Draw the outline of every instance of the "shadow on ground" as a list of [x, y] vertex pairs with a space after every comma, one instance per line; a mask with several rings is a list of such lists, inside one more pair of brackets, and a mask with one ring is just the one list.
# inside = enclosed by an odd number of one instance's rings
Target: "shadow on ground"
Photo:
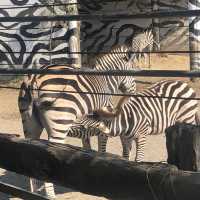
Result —
[[[0, 177], [0, 181], [5, 183], [13, 185], [29, 191], [30, 190], [29, 183], [29, 178], [25, 176], [17, 174], [13, 172], [8, 171], [4, 171]], [[69, 188], [65, 188], [60, 186], [55, 186], [55, 189], [56, 195], [62, 194], [70, 192], [74, 191], [73, 190]], [[20, 198], [14, 197], [8, 194], [7, 194], [0, 192], [0, 200], [10, 200], [8, 199], [16, 200], [20, 200]], [[44, 193], [42, 192], [39, 194], [44, 195]]]

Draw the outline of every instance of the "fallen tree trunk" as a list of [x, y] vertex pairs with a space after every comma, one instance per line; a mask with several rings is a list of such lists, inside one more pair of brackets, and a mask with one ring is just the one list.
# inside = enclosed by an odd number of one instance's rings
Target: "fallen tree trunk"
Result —
[[186, 200], [190, 199], [195, 200], [199, 199], [200, 193], [200, 174], [196, 173], [180, 171], [174, 166], [161, 163], [142, 163], [130, 162], [122, 159], [118, 156], [106, 153], [104, 154], [93, 151], [87, 151], [80, 148], [69, 145], [62, 145], [40, 140], [26, 140], [13, 137], [4, 136], [0, 135], [0, 165], [1, 167], [18, 173], [36, 178], [41, 180], [50, 181], [63, 186], [72, 188], [88, 194], [102, 196], [113, 199], [118, 198], [123, 200], [127, 198], [137, 200], [153, 200], [157, 199], [162, 200]]

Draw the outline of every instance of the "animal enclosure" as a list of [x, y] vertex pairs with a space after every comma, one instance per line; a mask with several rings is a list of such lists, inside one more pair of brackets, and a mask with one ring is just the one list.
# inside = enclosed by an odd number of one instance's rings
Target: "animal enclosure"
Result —
[[[131, 20], [129, 17], [137, 12], [144, 15], [156, 11], [168, 11], [170, 8], [174, 14], [188, 8], [187, 1], [159, 1], [158, 7], [153, 6], [151, 1], [134, 1], [130, 0], [124, 1], [82, 1], [78, 2], [79, 13], [78, 17], [91, 18], [86, 20], [81, 20], [81, 24], [70, 30], [68, 24], [70, 20], [66, 14], [66, 2], [62, 2], [56, 7], [56, 3], [48, 6], [46, 1], [42, 2], [38, 0], [39, 5], [26, 5], [26, 1], [23, 2], [14, 0], [11, 6], [2, 6], [2, 12], [4, 17], [0, 17], [1, 24], [0, 45], [1, 55], [0, 64], [4, 70], [8, 69], [7, 73], [17, 76], [17, 79], [10, 81], [6, 80], [11, 76], [2, 71], [1, 79], [2, 79], [0, 99], [0, 124], [1, 122], [0, 132], [19, 134], [23, 137], [23, 132], [17, 104], [18, 91], [21, 81], [18, 69], [23, 69], [25, 74], [27, 69], [35, 69], [39, 68], [43, 65], [54, 64], [76, 64], [77, 59], [81, 58], [82, 64], [88, 66], [93, 65], [95, 55], [108, 52], [114, 46], [129, 43], [132, 37], [148, 28], [152, 28], [156, 37], [157, 42], [159, 42], [160, 50], [155, 49], [150, 52], [145, 52], [149, 55], [146, 65], [143, 61], [137, 65], [143, 69], [148, 70], [175, 70], [169, 72], [175, 74], [181, 71], [185, 72], [189, 71], [191, 66], [189, 42], [189, 17], [193, 16], [186, 13], [176, 17], [161, 18], [164, 13], [160, 14], [160, 20], [144, 19], [134, 19], [133, 15]], [[145, 160], [152, 162], [166, 162], [167, 158], [164, 135], [150, 136], [145, 154]], [[74, 199], [97, 199], [101, 200], [105, 199], [104, 197], [88, 196], [73, 190], [62, 188], [57, 186], [57, 198], [60, 200], [67, 198]], [[19, 181], [18, 175], [2, 170], [2, 174], [0, 180], [19, 185], [28, 190], [25, 177], [21, 176]], [[143, 76], [136, 77], [138, 90], [144, 89], [147, 85], [164, 78], [162, 77], [147, 77]], [[120, 155], [122, 150], [118, 138], [109, 140], [108, 148], [108, 152]], [[198, 95], [200, 94], [199, 81], [192, 83], [188, 77], [181, 78], [175, 77], [171, 78], [167, 77], [167, 79], [178, 79], [188, 82], [195, 90]], [[70, 39], [79, 32], [80, 27], [80, 44], [76, 44], [74, 48], [77, 52], [73, 52], [73, 44], [70, 48]], [[80, 145], [80, 141], [76, 139], [67, 138], [67, 143], [75, 145]], [[41, 16], [41, 20], [45, 20], [45, 16], [53, 21], [45, 22], [38, 22], [34, 16]], [[97, 150], [97, 143], [96, 138], [92, 138], [92, 146]], [[15, 14], [12, 13], [11, 7], [19, 7]], [[58, 14], [62, 15], [60, 20], [54, 22]], [[99, 24], [91, 16], [98, 18], [101, 14]], [[9, 197], [0, 193], [0, 198], [5, 199]], [[16, 73], [9, 73], [9, 69], [16, 69]], [[199, 72], [195, 73], [191, 73], [190, 76], [199, 76]], [[105, 19], [110, 16], [116, 16], [116, 19]], [[47, 139], [45, 130], [41, 137]], [[133, 160], [135, 151], [134, 149], [130, 159]], [[19, 22], [22, 19], [27, 22], [23, 23]], [[80, 57], [73, 57], [77, 53]], [[119, 17], [129, 18], [123, 20]], [[11, 24], [5, 22], [6, 18]], [[145, 75], [145, 70], [141, 72]], [[17, 19], [18, 22], [13, 21]], [[115, 8], [114, 12], [111, 11]], [[6, 12], [7, 9], [8, 19]]]

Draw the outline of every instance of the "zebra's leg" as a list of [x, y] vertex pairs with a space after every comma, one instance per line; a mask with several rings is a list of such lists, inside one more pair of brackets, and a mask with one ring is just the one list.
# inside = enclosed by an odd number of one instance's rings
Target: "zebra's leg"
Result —
[[[23, 130], [25, 138], [38, 139], [39, 139], [43, 130], [43, 127], [40, 121], [40, 119], [36, 104], [33, 101], [31, 91], [26, 82], [22, 82], [21, 86], [18, 99], [18, 106], [20, 113], [22, 121]], [[36, 193], [41, 191], [42, 189], [43, 182], [33, 178], [30, 178], [29, 180], [30, 184], [30, 188], [31, 192], [35, 192]]]
[[[27, 115], [26, 115], [22, 117], [23, 123], [24, 134], [26, 138], [37, 139], [39, 139], [43, 130], [43, 128], [39, 122], [37, 122], [36, 118], [34, 116], [30, 117], [30, 115], [27, 119]], [[43, 183], [45, 182], [32, 178], [30, 178], [30, 188], [31, 192], [36, 192], [36, 193], [40, 192], [43, 188]], [[23, 117], [25, 117], [24, 119], [23, 121]]]
[[144, 157], [144, 153], [146, 142], [146, 135], [143, 135], [139, 136], [136, 140], [136, 155], [135, 160], [136, 162], [140, 162], [143, 161]]
[[83, 136], [82, 141], [83, 148], [90, 150], [91, 150], [91, 146], [90, 137], [84, 137]]
[[102, 153], [105, 153], [106, 152], [106, 148], [108, 137], [104, 134], [99, 134], [98, 137], [98, 151]]
[[132, 146], [133, 138], [127, 138], [123, 136], [120, 136], [120, 138], [122, 145], [123, 151], [122, 155], [125, 159], [129, 160], [129, 155], [132, 148]]
[[144, 53], [144, 62], [145, 68], [148, 63], [147, 60], [148, 62], [148, 56], [150, 56], [146, 53]]
[[[65, 142], [65, 136], [66, 134], [60, 132], [60, 134], [58, 131], [54, 130], [54, 127], [51, 122], [51, 119], [47, 118], [49, 117], [47, 116], [44, 117], [44, 113], [42, 111], [41, 114], [41, 119], [42, 123], [47, 131], [48, 135], [48, 141], [51, 142], [59, 143], [64, 144]], [[56, 196], [54, 188], [54, 184], [50, 182], [47, 182], [36, 180], [35, 179], [33, 184], [38, 185], [36, 186], [40, 188], [41, 191], [43, 189], [45, 193], [46, 196], [50, 199], [56, 199]], [[67, 130], [68, 126], [67, 126], [65, 130]], [[42, 188], [41, 186], [42, 184]]]

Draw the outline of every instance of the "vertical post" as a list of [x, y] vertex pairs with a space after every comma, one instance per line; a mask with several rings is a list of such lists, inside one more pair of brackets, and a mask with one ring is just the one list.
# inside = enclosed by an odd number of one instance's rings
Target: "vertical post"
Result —
[[[190, 69], [191, 71], [196, 70], [200, 70], [200, 54], [199, 52], [195, 53], [194, 52], [195, 51], [199, 51], [200, 49], [200, 22], [199, 17], [189, 17], [189, 50], [193, 52], [194, 53], [190, 53]], [[188, 9], [191, 10], [196, 10], [200, 9], [200, 0], [189, 0], [188, 3]]]
[[[76, 21], [68, 21], [68, 24], [69, 32], [71, 32], [71, 37], [70, 35], [69, 43], [70, 57], [72, 60], [72, 65], [76, 68], [80, 68], [81, 66], [81, 55], [78, 53], [76, 52], [80, 52], [80, 22]], [[78, 15], [78, 5], [77, 0], [68, 0], [67, 3], [67, 14], [72, 15]]]
[[167, 160], [169, 164], [176, 165], [179, 169], [183, 170], [196, 171], [200, 172], [200, 127], [190, 124], [182, 123], [180, 123], [168, 128], [165, 130], [166, 136], [166, 145], [168, 154], [168, 158]]
[[[152, 18], [152, 31], [154, 39], [154, 42], [155, 40], [157, 44], [154, 44], [153, 49], [154, 50], [160, 50], [160, 37], [159, 22], [159, 18]], [[159, 0], [153, 0], [151, 1], [152, 11], [158, 11], [159, 9]]]

